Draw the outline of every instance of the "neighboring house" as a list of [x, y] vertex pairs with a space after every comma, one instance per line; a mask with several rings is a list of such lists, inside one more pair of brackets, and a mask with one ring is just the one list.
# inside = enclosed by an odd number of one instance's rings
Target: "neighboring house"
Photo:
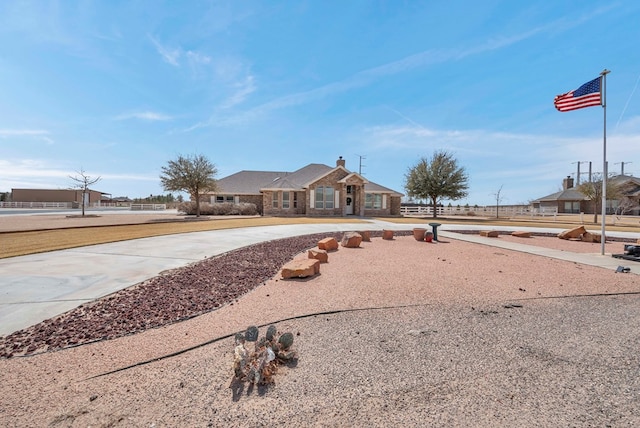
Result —
[[621, 196], [620, 199], [614, 202], [613, 206], [619, 214], [640, 215], [640, 179], [632, 176], [623, 175], [619, 175], [608, 179], [618, 187]]
[[592, 204], [588, 198], [574, 187], [574, 180], [568, 175], [563, 181], [563, 190], [532, 201], [533, 208], [539, 212], [548, 211], [554, 211], [558, 213], [588, 213]]
[[[65, 202], [80, 206], [83, 196], [83, 191], [80, 189], [12, 189], [12, 202], [53, 202], [60, 203]], [[104, 193], [94, 190], [88, 189], [85, 195], [85, 206], [95, 203], [100, 202]]]
[[211, 203], [231, 202], [236, 203], [255, 203], [260, 214], [279, 216], [297, 215], [318, 216], [343, 216], [347, 215], [370, 216], [389, 216], [400, 215], [400, 205], [402, 194], [367, 180], [362, 176], [346, 169], [344, 160], [340, 156], [334, 168], [323, 164], [310, 164], [292, 172], [256, 171], [241, 171], [221, 179], [217, 180], [218, 191], [208, 194]]
[[[568, 175], [563, 181], [563, 190], [541, 198], [532, 201], [533, 208], [539, 211], [554, 210], [558, 213], [580, 213], [593, 214], [595, 210], [600, 204], [596, 204], [574, 187], [574, 180]], [[631, 176], [619, 175], [608, 179], [609, 182], [618, 186], [621, 197], [615, 200], [607, 199], [607, 212], [612, 213], [624, 209], [624, 214], [636, 215], [640, 215], [640, 179]]]

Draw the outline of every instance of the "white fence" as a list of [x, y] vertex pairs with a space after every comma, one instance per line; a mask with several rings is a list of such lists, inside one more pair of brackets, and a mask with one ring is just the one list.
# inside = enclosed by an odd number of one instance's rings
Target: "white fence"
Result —
[[0, 202], [0, 208], [72, 208], [73, 204], [70, 202]]
[[131, 204], [130, 210], [166, 210], [166, 204]]
[[[445, 207], [437, 207], [436, 212], [438, 216], [451, 216], [460, 215], [490, 217], [496, 217], [496, 206], [470, 207], [443, 206]], [[497, 213], [501, 216], [508, 216], [541, 215], [532, 211], [529, 206], [500, 206]], [[401, 214], [408, 217], [417, 216], [433, 216], [433, 207], [427, 206], [401, 206]]]

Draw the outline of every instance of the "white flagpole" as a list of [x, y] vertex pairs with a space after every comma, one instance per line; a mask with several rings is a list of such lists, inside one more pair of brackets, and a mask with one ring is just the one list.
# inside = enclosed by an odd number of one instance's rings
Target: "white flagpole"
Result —
[[600, 73], [601, 77], [601, 96], [604, 115], [603, 128], [603, 168], [602, 191], [601, 237], [601, 255], [605, 255], [605, 247], [606, 237], [605, 233], [606, 225], [606, 190], [608, 170], [607, 166], [606, 147], [606, 75], [611, 72], [606, 69]]

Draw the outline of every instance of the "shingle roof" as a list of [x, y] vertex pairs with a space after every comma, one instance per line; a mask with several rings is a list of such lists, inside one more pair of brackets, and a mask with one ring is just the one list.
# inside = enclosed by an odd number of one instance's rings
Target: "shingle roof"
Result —
[[[313, 163], [305, 166], [293, 172], [251, 171], [244, 170], [236, 173], [218, 180], [217, 179], [218, 191], [214, 193], [222, 194], [260, 194], [262, 190], [295, 190], [302, 191], [307, 186], [335, 169], [326, 165]], [[402, 196], [402, 194], [372, 182], [365, 183], [365, 191], [373, 193], [391, 193], [395, 196]]]
[[538, 199], [532, 202], [557, 201], [561, 200], [564, 201], [574, 201], [589, 200], [586, 196], [575, 188], [572, 188], [565, 190], [554, 193]]

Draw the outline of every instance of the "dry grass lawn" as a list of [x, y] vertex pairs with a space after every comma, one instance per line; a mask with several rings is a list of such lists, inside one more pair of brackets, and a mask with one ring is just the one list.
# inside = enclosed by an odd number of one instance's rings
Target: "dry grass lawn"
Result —
[[234, 228], [290, 224], [327, 223], [352, 223], [360, 221], [356, 219], [334, 218], [308, 218], [298, 217], [294, 218], [254, 217], [218, 220], [181, 220], [136, 224], [63, 228], [0, 233], [2, 244], [0, 248], [0, 258], [4, 258], [65, 249], [97, 244], [107, 243], [156, 236]]

